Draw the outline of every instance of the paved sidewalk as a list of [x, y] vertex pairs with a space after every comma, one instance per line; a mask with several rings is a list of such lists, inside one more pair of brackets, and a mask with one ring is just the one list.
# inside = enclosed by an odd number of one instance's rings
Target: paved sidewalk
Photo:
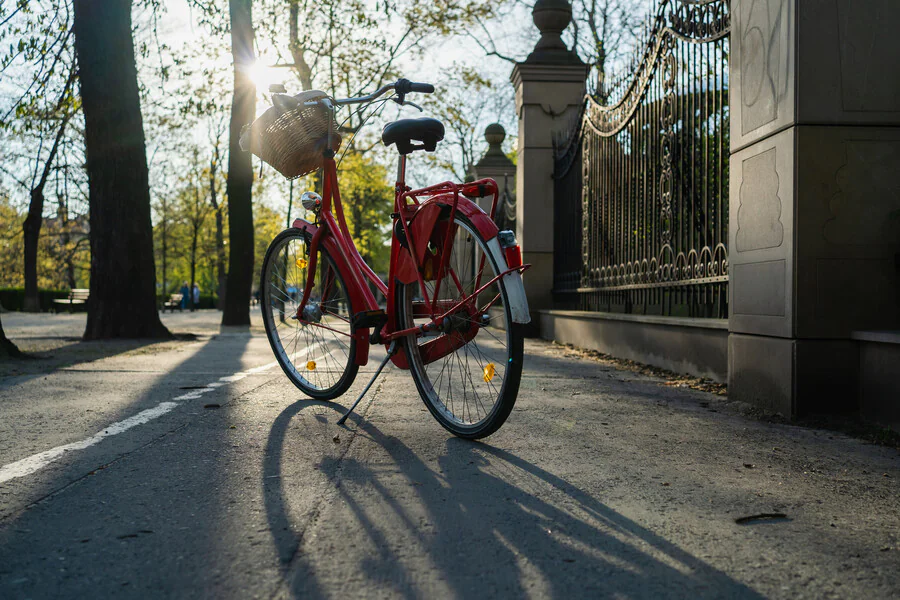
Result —
[[[65, 454], [33, 473], [0, 484], [0, 598], [110, 597], [311, 598], [385, 597], [892, 598], [900, 597], [900, 453], [831, 432], [755, 420], [720, 396], [667, 385], [662, 379], [621, 370], [546, 342], [529, 340], [520, 398], [506, 426], [481, 444], [458, 440], [441, 429], [423, 406], [408, 373], [388, 368], [346, 429], [334, 423], [377, 365], [378, 350], [339, 404], [305, 399], [276, 368], [262, 369], [274, 359], [260, 329], [220, 331], [217, 312], [165, 315], [172, 330], [192, 330], [199, 338], [94, 352], [89, 344], [59, 345], [54, 358], [0, 379], [0, 467], [78, 441], [164, 403], [175, 404], [164, 415]], [[31, 323], [29, 316], [2, 315], [16, 342], [78, 335], [77, 315]], [[735, 522], [758, 514], [784, 514], [781, 518]]]

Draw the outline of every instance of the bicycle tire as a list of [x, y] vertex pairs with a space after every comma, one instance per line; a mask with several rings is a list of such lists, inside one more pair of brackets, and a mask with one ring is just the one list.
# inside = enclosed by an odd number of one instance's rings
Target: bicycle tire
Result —
[[[426, 406], [437, 421], [448, 431], [459, 437], [471, 439], [483, 438], [497, 431], [508, 418], [515, 404], [521, 379], [524, 351], [524, 325], [512, 323], [510, 311], [505, 309], [508, 304], [508, 296], [505, 283], [501, 277], [486, 293], [490, 297], [493, 286], [497, 286], [504, 310], [499, 317], [492, 317], [490, 322], [502, 318], [506, 342], [503, 377], [499, 390], [489, 384], [493, 381], [484, 379], [488, 386], [496, 391], [492, 405], [481, 418], [473, 422], [467, 422], [465, 404], [462, 410], [462, 418], [454, 408], [452, 373], [457, 367], [461, 376], [464, 402], [466, 398], [466, 380], [471, 383], [475, 398], [476, 412], [478, 403], [476, 376], [487, 378], [487, 371], [471, 370], [476, 366], [483, 370], [493, 362], [484, 363], [489, 357], [475, 340], [484, 332], [488, 332], [493, 339], [485, 335], [489, 344], [498, 345], [499, 335], [481, 327], [472, 339], [449, 355], [430, 364], [446, 361], [441, 374], [429, 376], [428, 366], [423, 363], [420, 341], [424, 338], [411, 335], [403, 339], [404, 349], [416, 387]], [[486, 259], [483, 284], [501, 271], [487, 248], [487, 243], [475, 227], [464, 216], [457, 214], [453, 222], [464, 231], [464, 237], [476, 242]], [[397, 287], [397, 317], [400, 329], [416, 325], [412, 305], [413, 296], [419, 292], [418, 281]], [[447, 378], [448, 393], [441, 394], [448, 359], [457, 361]], [[453, 281], [447, 276], [441, 285], [442, 300], [446, 281]], [[465, 242], [458, 238], [454, 241], [453, 248]], [[473, 252], [472, 259], [473, 271], [477, 255]], [[459, 264], [466, 264], [467, 258], [463, 257]], [[454, 264], [455, 255], [451, 255], [450, 264]], [[454, 335], [451, 331], [440, 335]], [[462, 350], [465, 358], [458, 356]], [[468, 411], [471, 418], [471, 406]]]
[[[318, 399], [333, 399], [343, 394], [352, 384], [360, 367], [354, 362], [356, 343], [352, 322], [353, 308], [345, 283], [333, 260], [322, 245], [318, 250], [315, 284], [306, 307], [311, 311], [310, 318], [329, 323], [331, 330], [313, 324], [303, 325], [298, 318], [296, 326], [288, 321], [294, 319], [306, 282], [307, 255], [311, 237], [305, 231], [290, 227], [274, 238], [266, 252], [261, 272], [260, 291], [260, 305], [267, 337], [281, 368], [295, 386], [308, 396]], [[344, 331], [350, 335], [348, 344], [335, 331]], [[279, 263], [284, 265], [283, 277], [278, 273]], [[298, 351], [305, 351], [301, 359], [298, 366]], [[282, 289], [276, 283], [284, 284]], [[319, 368], [320, 360], [324, 368]]]

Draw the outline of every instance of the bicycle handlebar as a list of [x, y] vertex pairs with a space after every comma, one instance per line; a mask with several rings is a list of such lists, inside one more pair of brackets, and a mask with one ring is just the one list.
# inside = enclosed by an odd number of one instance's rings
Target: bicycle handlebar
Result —
[[381, 96], [385, 93], [392, 90], [396, 91], [401, 98], [407, 94], [412, 92], [423, 93], [434, 93], [434, 86], [426, 83], [417, 83], [404, 79], [397, 80], [397, 82], [383, 86], [375, 92], [364, 96], [340, 99], [334, 99], [334, 105], [343, 105], [370, 102]]

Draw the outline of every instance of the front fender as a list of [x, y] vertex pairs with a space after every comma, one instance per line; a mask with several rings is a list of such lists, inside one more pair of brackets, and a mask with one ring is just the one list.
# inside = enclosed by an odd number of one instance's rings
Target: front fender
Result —
[[[366, 298], [361, 291], [361, 283], [357, 272], [350, 268], [343, 253], [332, 236], [324, 235], [320, 238], [320, 243], [334, 262], [345, 284], [350, 301], [356, 312], [360, 312], [371, 309]], [[353, 334], [356, 341], [356, 348], [354, 363], [361, 366], [366, 365], [368, 361], [369, 345], [368, 329], [361, 328]], [[298, 217], [291, 226], [306, 232], [311, 236], [315, 235], [319, 229], [316, 225]]]

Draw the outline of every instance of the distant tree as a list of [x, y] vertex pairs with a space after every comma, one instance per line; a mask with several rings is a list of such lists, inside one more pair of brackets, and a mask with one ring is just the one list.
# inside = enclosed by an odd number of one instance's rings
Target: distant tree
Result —
[[73, 0], [75, 41], [85, 124], [85, 141], [90, 194], [90, 218], [92, 261], [88, 315], [85, 339], [120, 337], [169, 337], [169, 332], [160, 321], [156, 306], [154, 262], [148, 173], [133, 41], [130, 0]]
[[393, 191], [389, 183], [388, 173], [385, 167], [375, 162], [371, 156], [350, 151], [341, 161], [339, 172], [342, 198], [349, 229], [362, 258], [376, 271], [386, 272], [389, 264], [390, 214], [393, 209]]
[[490, 123], [504, 121], [515, 115], [512, 94], [504, 87], [496, 86], [477, 69], [455, 63], [447, 72], [444, 82], [444, 91], [430, 103], [431, 110], [445, 125], [445, 138], [435, 153], [427, 153], [424, 158], [427, 163], [451, 174], [458, 181], [463, 181], [485, 150], [484, 129]]
[[229, 254], [229, 265], [226, 284], [227, 292], [224, 303], [222, 325], [250, 325], [249, 309], [254, 260], [254, 238], [252, 196], [253, 173], [250, 154], [242, 151], [239, 144], [242, 128], [254, 119], [256, 104], [256, 88], [250, 76], [250, 69], [255, 61], [253, 45], [254, 37], [251, 7], [251, 0], [229, 0], [234, 75], [234, 92], [231, 112], [228, 169], [226, 188], [229, 208], [228, 215], [230, 233]]
[[[185, 187], [180, 194], [180, 210], [188, 230], [189, 242], [190, 290], [196, 282], [198, 258], [198, 253], [201, 235], [212, 208], [207, 202], [206, 193], [206, 181], [205, 174], [201, 168], [199, 160], [199, 150], [195, 148], [193, 160], [194, 164]], [[193, 296], [187, 304], [194, 307]]]
[[34, 312], [40, 311], [38, 291], [38, 251], [40, 232], [42, 227], [46, 185], [68, 124], [76, 109], [72, 88], [74, 83], [75, 70], [73, 66], [69, 77], [56, 107], [56, 112], [61, 113], [58, 123], [55, 124], [56, 130], [49, 152], [41, 169], [35, 171], [30, 191], [30, 201], [28, 214], [23, 224], [24, 240], [24, 273], [25, 287], [24, 310]]
[[69, 173], [55, 164], [65, 145], [68, 125], [78, 111], [78, 99], [74, 84], [76, 73], [72, 34], [71, 0], [35, 0], [31, 2], [16, 2], [14, 8], [0, 9], [0, 46], [9, 49], [0, 51], [0, 70], [11, 82], [16, 94], [6, 99], [0, 119], [0, 128], [7, 136], [4, 146], [13, 149], [2, 170], [28, 194], [29, 208], [22, 226], [24, 251], [24, 311], [39, 311], [38, 284], [40, 235], [44, 219], [45, 190], [52, 180], [68, 177]]
[[[648, 11], [655, 0], [572, 0], [573, 19], [565, 34], [570, 48], [574, 49], [583, 61], [591, 67], [591, 76], [588, 82], [589, 91], [602, 96], [605, 92], [604, 82], [609, 80], [614, 69], [624, 67], [623, 63], [630, 55], [636, 39], [640, 34], [642, 26], [649, 22]], [[503, 49], [494, 38], [491, 25], [487, 20], [479, 19], [477, 26], [468, 31], [469, 37], [488, 55], [513, 63], [524, 60], [527, 56], [518, 52], [510, 52]], [[534, 3], [526, 0], [502, 0], [495, 5], [494, 15], [504, 18], [523, 8], [530, 9]], [[533, 25], [522, 23], [530, 32], [534, 32]], [[530, 46], [525, 51], [530, 52]]]
[[227, 276], [224, 225], [224, 221], [226, 214], [226, 206], [223, 199], [219, 197], [219, 171], [221, 163], [221, 154], [220, 149], [221, 133], [215, 139], [213, 152], [208, 173], [210, 202], [215, 218], [215, 227], [216, 276], [217, 282], [216, 291], [220, 302], [219, 309], [226, 294]]

